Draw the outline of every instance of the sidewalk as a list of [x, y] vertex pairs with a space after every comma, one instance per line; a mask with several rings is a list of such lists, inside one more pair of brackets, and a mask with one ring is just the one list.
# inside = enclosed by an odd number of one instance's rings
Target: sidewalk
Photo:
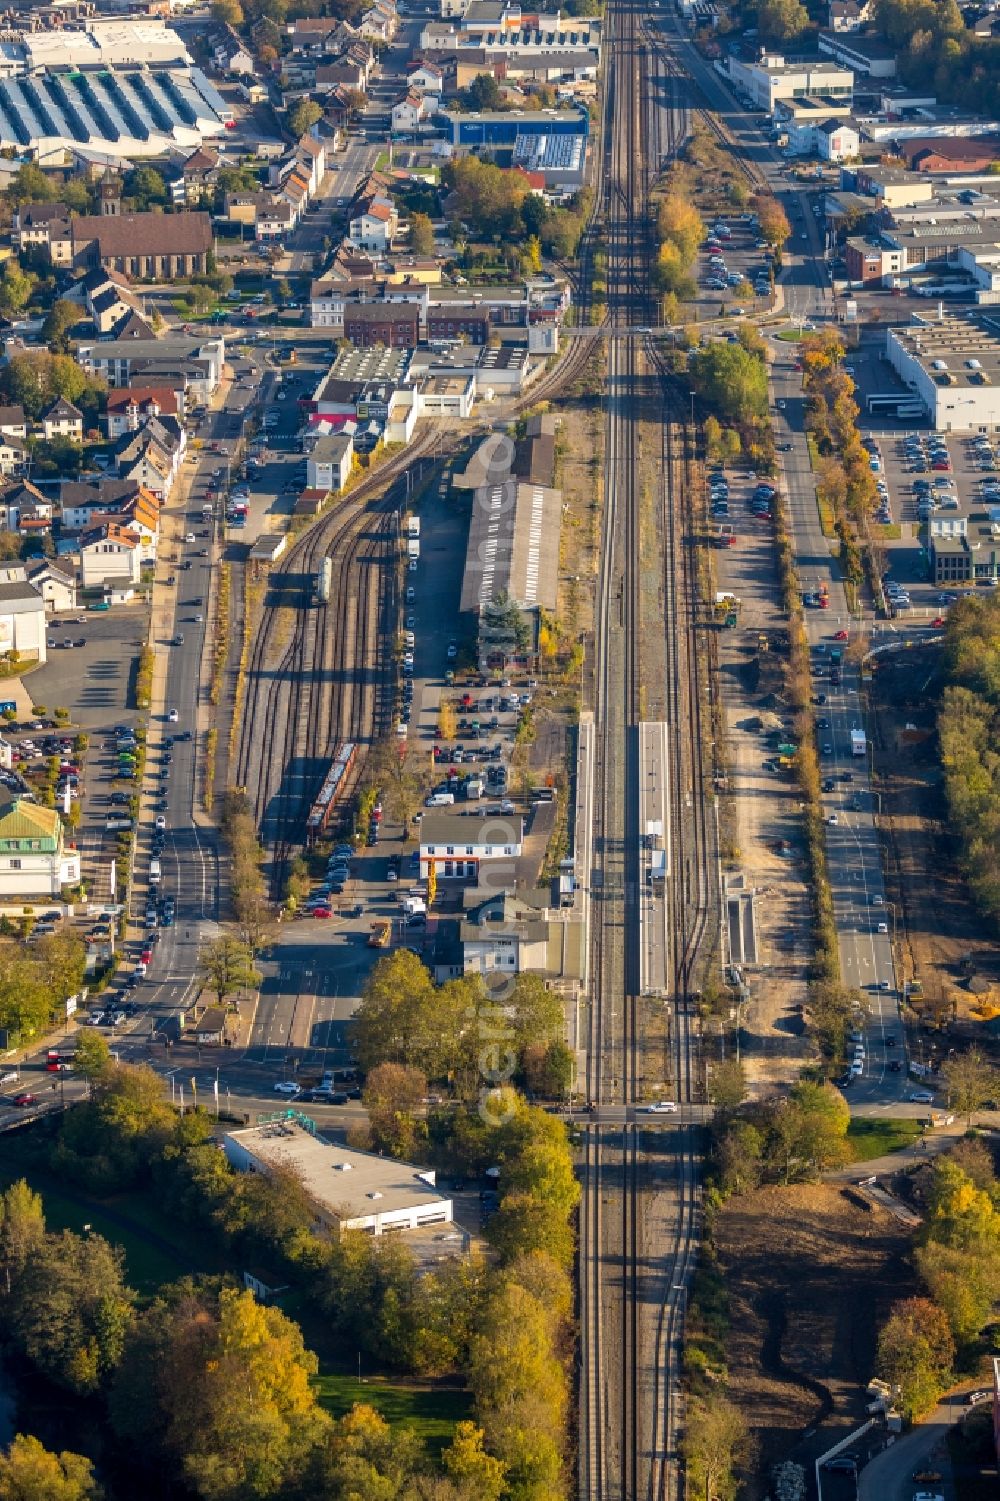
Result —
[[874, 1176], [879, 1177], [889, 1176], [928, 1161], [952, 1147], [966, 1132], [965, 1122], [956, 1120], [953, 1126], [929, 1130], [904, 1149], [865, 1161], [859, 1161], [824, 1174], [825, 1181], [833, 1182], [856, 1183], [860, 1180]]

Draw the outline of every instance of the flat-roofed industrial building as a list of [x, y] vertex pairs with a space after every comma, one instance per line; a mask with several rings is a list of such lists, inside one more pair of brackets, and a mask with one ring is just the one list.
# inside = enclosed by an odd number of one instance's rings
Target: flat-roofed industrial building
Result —
[[334, 1234], [353, 1229], [376, 1235], [453, 1222], [453, 1203], [436, 1188], [434, 1171], [369, 1153], [339, 1147], [316, 1133], [313, 1123], [293, 1110], [254, 1126], [226, 1134], [223, 1143], [226, 1159], [235, 1170], [271, 1173], [284, 1168], [298, 1177], [315, 1210], [317, 1221]]

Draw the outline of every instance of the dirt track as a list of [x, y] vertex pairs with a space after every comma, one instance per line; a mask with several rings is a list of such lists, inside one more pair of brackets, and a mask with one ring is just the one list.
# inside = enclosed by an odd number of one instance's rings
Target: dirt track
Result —
[[[837, 1427], [845, 1429], [864, 1415], [864, 1384], [871, 1376], [876, 1330], [891, 1302], [911, 1291], [905, 1256], [911, 1240], [900, 1224], [878, 1208], [867, 1213], [835, 1186], [803, 1185], [786, 1188], [769, 1187], [729, 1202], [718, 1217], [715, 1239], [730, 1299], [729, 1393], [743, 1408], [758, 1443], [758, 1484], [750, 1488], [753, 1496], [765, 1495], [772, 1466], [790, 1455], [805, 1463], [835, 1440]], [[822, 1438], [812, 1443], [805, 1436], [822, 1423]]]
[[882, 805], [881, 829], [888, 897], [898, 903], [897, 954], [904, 977], [920, 976], [926, 1001], [931, 1007], [959, 998], [959, 1017], [969, 1022], [969, 1004], [960, 983], [959, 960], [966, 954], [975, 954], [977, 971], [995, 979], [996, 950], [972, 904], [949, 838], [935, 727], [941, 683], [937, 675], [939, 649], [928, 648], [887, 663], [871, 687], [874, 759]]

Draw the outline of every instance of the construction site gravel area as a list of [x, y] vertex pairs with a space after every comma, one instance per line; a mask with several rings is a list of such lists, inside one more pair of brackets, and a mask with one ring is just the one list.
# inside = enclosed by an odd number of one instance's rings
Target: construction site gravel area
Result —
[[996, 945], [973, 904], [956, 857], [956, 847], [947, 825], [947, 811], [936, 729], [936, 714], [942, 686], [940, 647], [928, 646], [884, 657], [869, 688], [871, 738], [877, 791], [881, 799], [880, 829], [888, 899], [898, 905], [896, 970], [900, 981], [919, 978], [924, 995], [913, 1003], [927, 1023], [953, 1017], [979, 1042], [990, 999], [1000, 998], [1000, 962]]
[[[782, 768], [774, 751], [776, 725], [788, 725], [791, 716], [783, 693], [788, 651], [787, 618], [781, 606], [777, 564], [770, 526], [743, 527], [736, 547], [711, 550], [716, 592], [734, 594], [739, 602], [738, 626], [718, 629], [718, 659], [721, 694], [723, 757], [727, 779], [720, 817], [726, 879], [741, 878], [746, 889], [753, 890], [759, 964], [744, 971], [750, 998], [741, 1009], [741, 1051], [751, 1095], [764, 1096], [792, 1081], [813, 1051], [804, 1033], [800, 1007], [805, 1001], [809, 954], [810, 916], [806, 857], [798, 788], [791, 768]], [[750, 482], [744, 477], [732, 477], [734, 492]]]
[[719, 1212], [714, 1223], [714, 1240], [728, 1298], [729, 1331], [727, 1337], [728, 1394], [741, 1408], [758, 1446], [748, 1493], [753, 1498], [767, 1495], [773, 1465], [788, 1457], [808, 1466], [864, 1418], [865, 1384], [872, 1374], [876, 1335], [891, 1303], [912, 1291], [907, 1256], [911, 1236], [896, 1218], [833, 1184], [765, 1188], [730, 1199]]

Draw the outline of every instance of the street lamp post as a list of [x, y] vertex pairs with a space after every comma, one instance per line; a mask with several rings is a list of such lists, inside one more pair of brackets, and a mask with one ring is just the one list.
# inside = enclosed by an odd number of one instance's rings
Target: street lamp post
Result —
[[690, 402], [690, 422], [693, 429], [695, 422], [694, 408], [695, 394], [694, 390], [689, 392]]

